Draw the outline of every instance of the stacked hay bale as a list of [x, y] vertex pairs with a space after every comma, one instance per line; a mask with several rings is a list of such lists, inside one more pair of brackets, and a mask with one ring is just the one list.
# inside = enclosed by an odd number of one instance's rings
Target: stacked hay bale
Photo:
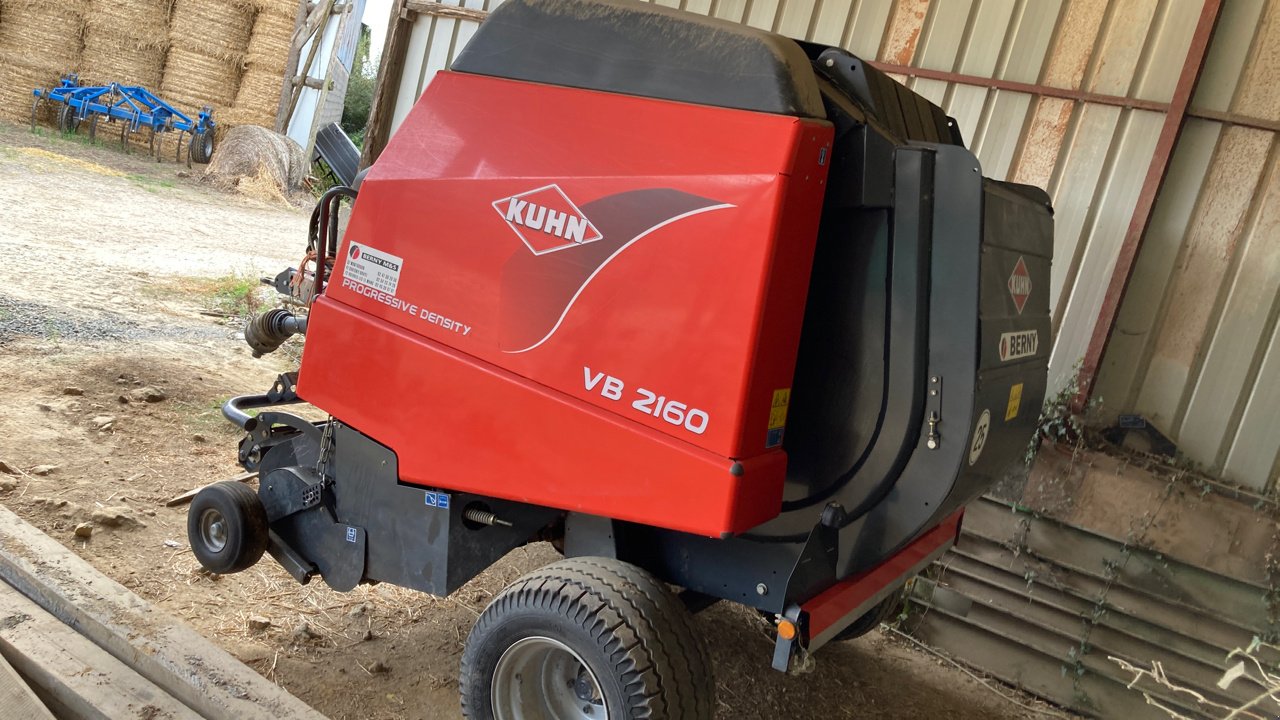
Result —
[[298, 9], [297, 0], [261, 0], [246, 54], [244, 72], [228, 124], [237, 125], [246, 124], [274, 128]]
[[84, 0], [0, 0], [0, 66], [4, 67], [4, 82], [0, 84], [0, 117], [19, 122], [29, 122], [33, 99], [32, 89], [36, 87], [52, 87], [57, 85], [60, 77], [69, 72], [77, 72], [81, 69], [83, 28], [85, 5]]
[[[185, 112], [197, 113], [204, 105], [211, 105], [216, 111], [232, 106], [240, 84], [240, 76], [253, 25], [255, 7], [243, 0], [175, 0], [168, 29], [170, 46], [161, 84], [161, 96]], [[215, 120], [220, 116], [215, 111]]]
[[86, 84], [105, 84], [116, 82], [127, 85], [141, 85], [153, 91], [160, 85], [168, 42], [168, 19], [171, 0], [89, 0], [85, 21], [82, 81]]

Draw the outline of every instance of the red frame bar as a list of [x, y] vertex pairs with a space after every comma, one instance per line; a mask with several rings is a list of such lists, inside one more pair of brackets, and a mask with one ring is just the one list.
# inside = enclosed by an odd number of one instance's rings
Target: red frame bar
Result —
[[1221, 11], [1221, 0], [1205, 0], [1173, 97], [1127, 231], [1119, 252], [1080, 371], [1079, 392], [1074, 402], [1076, 411], [1082, 410], [1092, 396], [1098, 370], [1114, 328], [1121, 302], [1127, 289], [1158, 194], [1167, 173], [1171, 157], [1188, 114], [1189, 103], [1203, 67], [1209, 45]]
[[852, 615], [867, 611], [866, 605], [886, 588], [893, 587], [917, 573], [934, 558], [957, 542], [964, 510], [961, 509], [878, 566], [840, 582], [801, 605], [801, 610], [807, 617], [807, 634], [810, 639], [810, 649], [817, 649], [814, 640]]

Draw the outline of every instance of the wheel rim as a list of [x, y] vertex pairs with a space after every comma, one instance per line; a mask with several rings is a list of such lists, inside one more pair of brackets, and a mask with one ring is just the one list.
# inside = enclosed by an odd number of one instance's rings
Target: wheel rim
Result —
[[226, 520], [220, 512], [211, 508], [205, 510], [200, 517], [200, 532], [201, 540], [208, 550], [214, 553], [220, 552], [227, 546], [227, 525]]
[[499, 659], [495, 669], [491, 693], [491, 702], [496, 720], [608, 720], [608, 710], [604, 703], [601, 686], [595, 675], [578, 654], [562, 642], [550, 638], [538, 636], [521, 639], [509, 647]]

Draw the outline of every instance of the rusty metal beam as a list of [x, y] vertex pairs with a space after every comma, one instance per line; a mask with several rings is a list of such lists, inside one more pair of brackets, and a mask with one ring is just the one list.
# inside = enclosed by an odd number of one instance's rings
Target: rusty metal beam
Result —
[[1259, 129], [1274, 132], [1280, 132], [1280, 121], [1252, 117], [1235, 113], [1204, 109], [1191, 108], [1187, 112], [1188, 117], [1200, 118], [1237, 126]]
[[1100, 365], [1118, 317], [1121, 303], [1130, 280], [1159, 191], [1163, 184], [1176, 143], [1186, 120], [1189, 104], [1204, 64], [1211, 39], [1221, 12], [1221, 0], [1205, 0], [1159, 137], [1127, 231], [1119, 251], [1080, 371], [1079, 392], [1075, 400], [1076, 410], [1082, 409], [1091, 397]]
[[886, 73], [1008, 91], [1024, 93], [1037, 96], [1060, 98], [1081, 102], [1168, 113], [1171, 104], [1145, 100], [1021, 82], [885, 63], [868, 61], [868, 64]]

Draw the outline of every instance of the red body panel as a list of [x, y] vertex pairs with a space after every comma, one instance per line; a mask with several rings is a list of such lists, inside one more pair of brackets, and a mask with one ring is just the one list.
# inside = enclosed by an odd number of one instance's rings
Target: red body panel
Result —
[[790, 387], [824, 187], [832, 129], [823, 122], [451, 73], [439, 73], [364, 181], [326, 293], [313, 307], [298, 395], [395, 450], [406, 482], [489, 495], [713, 535], [744, 530], [778, 513], [786, 460], [769, 428], [775, 392]]

